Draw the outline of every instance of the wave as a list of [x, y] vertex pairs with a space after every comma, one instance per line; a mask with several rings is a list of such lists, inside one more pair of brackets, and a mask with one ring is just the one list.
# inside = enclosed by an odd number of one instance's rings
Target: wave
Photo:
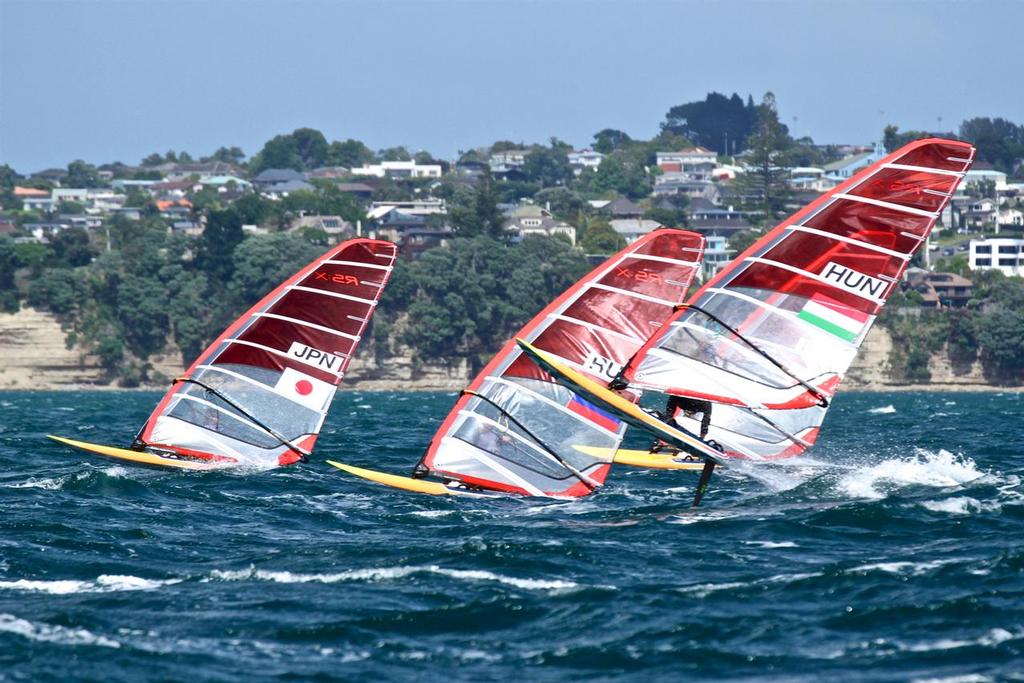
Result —
[[976, 638], [968, 640], [956, 639], [942, 639], [930, 642], [925, 642], [908, 645], [900, 645], [901, 650], [909, 652], [928, 652], [955, 649], [974, 646], [987, 647], [995, 647], [1007, 641], [1019, 639], [1021, 634], [1015, 634], [1003, 628], [994, 628], [986, 633]]
[[856, 566], [848, 569], [843, 573], [852, 574], [865, 574], [877, 571], [900, 575], [920, 576], [945, 565], [962, 562], [958, 559], [948, 559], [923, 562], [899, 561], [867, 564]]
[[122, 645], [117, 641], [103, 636], [97, 635], [85, 629], [46, 624], [36, 624], [9, 614], [0, 614], [0, 632], [6, 632], [22, 636], [30, 640], [70, 645], [93, 645], [112, 648], [118, 648]]
[[849, 472], [838, 480], [837, 487], [844, 493], [854, 498], [882, 499], [887, 495], [879, 486], [887, 483], [897, 487], [911, 485], [942, 487], [958, 486], [979, 479], [985, 475], [971, 458], [955, 455], [943, 449], [935, 453], [919, 449], [915, 455], [904, 458], [891, 458], [874, 465]]
[[890, 404], [886, 406], [873, 408], [866, 411], [871, 414], [895, 414], [897, 411], [894, 405]]
[[579, 584], [574, 581], [533, 579], [513, 577], [482, 570], [462, 570], [445, 568], [435, 565], [421, 565], [359, 569], [327, 574], [305, 574], [286, 571], [273, 571], [257, 569], [251, 566], [247, 569], [222, 571], [215, 569], [207, 580], [236, 581], [243, 580], [258, 580], [282, 583], [331, 583], [353, 581], [365, 581], [372, 582], [393, 580], [423, 573], [436, 574], [460, 580], [479, 581], [491, 581], [527, 590], [569, 590], [579, 588]]
[[180, 583], [183, 579], [152, 580], [130, 575], [102, 575], [91, 581], [79, 580], [38, 580], [22, 579], [11, 581], [0, 581], [0, 590], [15, 590], [46, 593], [60, 595], [83, 593], [99, 593], [129, 591], [150, 590], [158, 588], [162, 586]]
[[762, 548], [770, 549], [785, 548], [793, 548], [798, 547], [797, 543], [790, 541], [777, 542], [769, 541], [743, 541], [743, 544], [748, 545], [753, 545]]

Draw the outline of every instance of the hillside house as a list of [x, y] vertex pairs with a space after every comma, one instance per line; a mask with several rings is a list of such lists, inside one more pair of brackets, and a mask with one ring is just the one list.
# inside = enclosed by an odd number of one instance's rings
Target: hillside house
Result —
[[996, 269], [1008, 276], [1024, 276], [1024, 239], [1016, 238], [989, 238], [970, 241], [969, 250], [969, 266], [971, 270], [979, 270]]
[[616, 219], [609, 222], [611, 227], [629, 244], [654, 230], [664, 227], [661, 223], [648, 219]]
[[604, 158], [604, 155], [588, 148], [571, 152], [567, 155], [569, 163], [575, 175], [580, 175], [584, 169], [597, 169]]

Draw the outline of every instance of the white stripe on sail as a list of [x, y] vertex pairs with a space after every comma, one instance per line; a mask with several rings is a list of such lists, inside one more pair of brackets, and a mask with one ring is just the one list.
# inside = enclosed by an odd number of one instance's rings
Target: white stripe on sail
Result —
[[884, 168], [889, 168], [899, 170], [903, 170], [915, 172], [922, 172], [939, 175], [943, 175], [961, 178], [965, 176], [964, 172], [920, 166], [897, 163], [884, 164]]
[[833, 233], [803, 225], [792, 225], [787, 227], [788, 230], [801, 232], [820, 236], [834, 240], [852, 244], [870, 250], [889, 255], [896, 258], [906, 261], [910, 259], [910, 255], [849, 237]]
[[324, 326], [304, 320], [278, 314], [263, 312], [257, 312], [252, 315], [255, 317], [263, 317], [276, 319], [319, 330], [349, 339], [358, 343], [362, 339], [358, 336], [349, 334]]
[[593, 283], [591, 287], [617, 293], [622, 295], [672, 307], [676, 307], [676, 302], [671, 301], [618, 288], [598, 283]]
[[320, 289], [297, 285], [292, 285], [287, 289], [302, 291], [354, 301], [370, 306], [375, 306], [376, 302], [372, 300]]
[[[535, 486], [496, 461], [474, 445], [451, 436], [442, 437], [438, 454], [443, 454], [445, 445], [452, 450], [448, 454], [456, 454], [475, 459], [485, 466], [498, 473], [508, 481], [535, 496], [544, 496], [543, 492]], [[445, 466], [443, 462], [438, 466], [443, 470]]]
[[394, 267], [375, 264], [358, 262], [354, 261], [340, 260], [328, 259], [321, 262], [323, 264], [344, 265], [391, 271]]
[[936, 218], [938, 213], [890, 202], [854, 195], [844, 193], [840, 193], [833, 196], [834, 199], [844, 199], [857, 202], [869, 204], [893, 210], [931, 218]]

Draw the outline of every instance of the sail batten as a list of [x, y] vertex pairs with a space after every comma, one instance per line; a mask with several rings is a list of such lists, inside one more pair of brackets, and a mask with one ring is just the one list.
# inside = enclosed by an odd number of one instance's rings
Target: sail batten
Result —
[[303, 458], [311, 451], [337, 389], [392, 271], [396, 255], [395, 245], [380, 240], [355, 239], [334, 247], [296, 273], [243, 314], [203, 352], [165, 396], [140, 432], [136, 447], [154, 447], [196, 457], [225, 455], [242, 463], [258, 466], [285, 465]]

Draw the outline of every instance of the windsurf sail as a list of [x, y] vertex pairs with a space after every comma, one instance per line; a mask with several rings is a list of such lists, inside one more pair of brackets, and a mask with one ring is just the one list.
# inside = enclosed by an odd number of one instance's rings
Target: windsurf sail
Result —
[[[877, 162], [779, 224], [704, 285], [685, 306], [680, 308], [626, 365], [622, 377], [633, 387], [710, 401], [714, 405], [709, 438], [723, 445], [729, 454], [758, 460], [799, 455], [815, 442], [830, 401], [870, 327], [972, 163], [975, 149], [962, 141], [927, 139], [911, 143]], [[695, 434], [700, 429], [697, 420], [684, 418], [681, 425]]]
[[[537, 496], [584, 496], [602, 485], [625, 430], [625, 423], [556, 383], [510, 340], [464, 391], [434, 437], [416, 470], [418, 476], [433, 475], [477, 488]], [[665, 228], [646, 235], [608, 259], [546, 307], [516, 335], [564, 363], [606, 383], [661, 325], [684, 298], [701, 261], [705, 241], [699, 234]]]
[[264, 466], [287, 465], [305, 458], [312, 449], [332, 401], [392, 271], [397, 248], [387, 241], [359, 239], [339, 244], [309, 264], [254, 305], [217, 338], [173, 385], [140, 431], [133, 448], [156, 453]]

